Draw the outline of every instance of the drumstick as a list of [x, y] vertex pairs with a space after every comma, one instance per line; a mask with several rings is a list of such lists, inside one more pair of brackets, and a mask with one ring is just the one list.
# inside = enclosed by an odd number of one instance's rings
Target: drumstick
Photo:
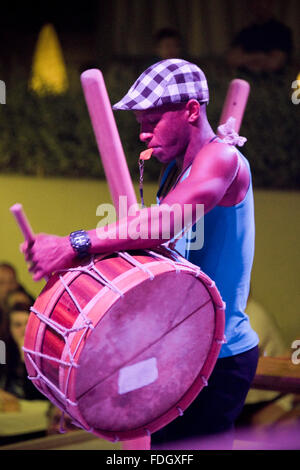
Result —
[[84, 94], [92, 124], [98, 148], [103, 165], [107, 181], [109, 186], [112, 199], [117, 213], [119, 209], [119, 196], [127, 196], [127, 208], [137, 202], [136, 197], [127, 164], [108, 95], [103, 76], [100, 70], [96, 69], [91, 69], [81, 73], [81, 81]]
[[229, 86], [222, 111], [219, 125], [225, 124], [229, 117], [235, 118], [235, 131], [238, 133], [241, 125], [247, 102], [250, 90], [250, 86], [248, 82], [244, 80], [240, 79], [235, 79], [230, 82]]
[[10, 207], [11, 214], [12, 213], [13, 214], [19, 227], [23, 234], [25, 239], [28, 243], [33, 243], [35, 238], [30, 224], [23, 210], [22, 204], [18, 203], [17, 203]]
[[[35, 241], [35, 237], [30, 224], [23, 209], [23, 208], [22, 204], [18, 203], [17, 203], [10, 207], [10, 211], [14, 216], [19, 227], [23, 234], [25, 239], [29, 244], [34, 242]], [[47, 283], [48, 277], [44, 275], [44, 279]]]

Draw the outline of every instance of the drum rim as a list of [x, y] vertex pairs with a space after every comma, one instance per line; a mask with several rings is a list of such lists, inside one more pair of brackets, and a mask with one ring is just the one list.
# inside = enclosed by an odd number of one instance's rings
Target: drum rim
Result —
[[[158, 430], [173, 420], [192, 403], [204, 386], [212, 371], [218, 357], [220, 350], [224, 332], [225, 321], [224, 314], [225, 306], [222, 301], [221, 296], [214, 282], [203, 272], [197, 267], [188, 262], [174, 263], [179, 265], [179, 269], [195, 276], [195, 271], [206, 288], [210, 296], [214, 309], [214, 331], [211, 340], [209, 351], [200, 371], [193, 384], [183, 395], [178, 402], [148, 424], [146, 430], [144, 426], [131, 430], [114, 432], [96, 429], [91, 430], [95, 435], [110, 440], [124, 440], [137, 438]], [[32, 313], [31, 314], [27, 325], [24, 347], [36, 350], [37, 346], [42, 344], [47, 326]], [[57, 280], [52, 277], [43, 290], [34, 305], [37, 310], [45, 301], [45, 295], [48, 300], [44, 312], [45, 316], [50, 316], [56, 304], [64, 291], [64, 287], [62, 286], [56, 290], [56, 296], [51, 295]], [[35, 384], [40, 391], [53, 401], [58, 405], [56, 395], [51, 393], [51, 389], [42, 380], [35, 380]], [[154, 275], [175, 271], [172, 267], [171, 263], [151, 262], [148, 267], [155, 265], [160, 266], [164, 265], [164, 270], [160, 271]], [[82, 423], [74, 423], [91, 431], [82, 414], [77, 409], [75, 421], [79, 419]], [[65, 272], [65, 280], [68, 284], [81, 274], [79, 271]], [[134, 267], [115, 278], [114, 283], [121, 277], [126, 274], [125, 279], [135, 270], [134, 274], [138, 273]], [[25, 354], [25, 361], [26, 367], [30, 375], [33, 375], [33, 368]], [[72, 418], [74, 415], [74, 410], [64, 404], [67, 413], [72, 412]], [[110, 291], [109, 294], [115, 298], [112, 302], [112, 306], [119, 297]], [[148, 256], [153, 257], [148, 250], [143, 250]], [[140, 282], [140, 280], [125, 291], [128, 291]], [[100, 255], [96, 261], [100, 261], [105, 257]], [[73, 388], [76, 388], [75, 379], [72, 383]], [[71, 374], [76, 374], [76, 371], [72, 368]], [[37, 364], [42, 363], [37, 357]], [[53, 285], [48, 286], [52, 279]], [[64, 356], [64, 349], [60, 358]], [[76, 360], [81, 356], [78, 353]], [[101, 317], [108, 311], [106, 309]], [[104, 288], [97, 295], [106, 289]], [[78, 321], [79, 314], [75, 321]], [[26, 334], [28, 330], [31, 334]], [[96, 324], [100, 322], [99, 318]], [[87, 336], [92, 332], [88, 332]]]

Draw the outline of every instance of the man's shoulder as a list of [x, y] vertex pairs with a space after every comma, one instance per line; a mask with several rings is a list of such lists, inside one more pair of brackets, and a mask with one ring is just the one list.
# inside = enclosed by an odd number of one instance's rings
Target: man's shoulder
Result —
[[229, 169], [238, 166], [238, 151], [235, 147], [224, 142], [219, 141], [215, 141], [210, 143], [201, 149], [197, 154], [195, 158], [195, 162], [204, 163], [210, 164], [216, 167], [221, 166]]
[[224, 156], [231, 157], [237, 152], [237, 150], [235, 146], [227, 143], [221, 140], [216, 140], [207, 145], [209, 145], [210, 148], [212, 148], [216, 154], [223, 154]]
[[[243, 200], [249, 188], [250, 176], [250, 169], [246, 159], [233, 145], [218, 141], [219, 142], [212, 142], [202, 155], [198, 154], [197, 156], [198, 162], [198, 174], [200, 178], [203, 169], [205, 175], [205, 168], [207, 168], [206, 174], [211, 180], [222, 181], [226, 189], [223, 197], [220, 203], [222, 205], [235, 205]], [[203, 158], [203, 162], [199, 161]]]

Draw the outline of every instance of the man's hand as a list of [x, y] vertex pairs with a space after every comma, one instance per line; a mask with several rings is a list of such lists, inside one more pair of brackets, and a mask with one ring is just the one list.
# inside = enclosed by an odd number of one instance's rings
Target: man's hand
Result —
[[33, 243], [24, 242], [20, 245], [20, 249], [24, 254], [26, 262], [29, 263], [29, 272], [32, 273], [34, 281], [38, 281], [56, 271], [62, 269], [70, 268], [74, 264], [76, 256], [70, 244], [68, 237], [62, 237], [44, 234], [35, 235], [35, 239]]

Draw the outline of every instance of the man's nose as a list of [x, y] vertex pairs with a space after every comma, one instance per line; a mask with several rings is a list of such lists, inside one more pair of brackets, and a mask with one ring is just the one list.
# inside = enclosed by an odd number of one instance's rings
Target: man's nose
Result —
[[139, 137], [142, 142], [146, 142], [146, 143], [150, 141], [152, 139], [153, 135], [152, 133], [148, 132], [141, 132], [139, 136]]

